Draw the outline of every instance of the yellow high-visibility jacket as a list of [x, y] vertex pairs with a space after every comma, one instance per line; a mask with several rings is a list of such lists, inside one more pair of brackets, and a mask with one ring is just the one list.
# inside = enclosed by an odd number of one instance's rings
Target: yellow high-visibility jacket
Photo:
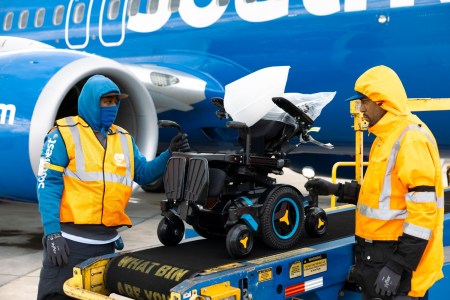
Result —
[[[367, 240], [396, 241], [404, 234], [428, 241], [420, 261], [413, 271], [409, 296], [422, 297], [435, 281], [443, 277], [442, 268], [444, 259], [443, 240], [444, 197], [439, 154], [436, 142], [431, 132], [419, 118], [411, 113], [407, 105], [407, 97], [402, 84], [396, 74], [386, 67], [381, 66], [374, 68], [359, 78], [355, 85], [355, 90], [367, 96], [373, 101], [378, 102], [387, 112], [369, 131], [376, 135], [370, 152], [369, 163], [359, 195], [356, 216], [356, 235]], [[407, 261], [408, 257], [402, 258]]]
[[107, 135], [106, 150], [100, 143], [95, 134], [86, 122], [81, 118], [77, 116], [57, 120], [57, 126], [66, 145], [69, 163], [64, 172], [64, 188], [61, 201], [60, 218], [61, 222], [72, 222], [76, 224], [102, 224], [106, 226], [119, 226], [124, 225], [131, 226], [131, 219], [125, 214], [125, 209], [131, 195], [134, 175], [134, 161], [132, 140], [128, 132], [116, 125], [112, 125], [110, 129], [112, 133]]

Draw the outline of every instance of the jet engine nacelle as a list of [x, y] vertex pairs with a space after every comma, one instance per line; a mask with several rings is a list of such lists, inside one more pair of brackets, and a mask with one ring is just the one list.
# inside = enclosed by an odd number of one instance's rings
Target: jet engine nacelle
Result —
[[42, 49], [23, 49], [0, 52], [0, 170], [0, 198], [6, 198], [30, 201], [36, 201], [36, 176], [45, 135], [52, 127], [56, 119], [77, 114], [77, 104], [78, 96], [86, 80], [94, 74], [102, 74], [112, 79], [124, 93], [129, 94], [129, 99], [121, 102], [120, 109], [115, 123], [127, 129], [134, 137], [142, 153], [148, 158], [155, 157], [158, 138], [158, 131], [156, 111], [150, 94], [140, 81], [124, 66], [112, 60], [76, 51], [46, 48]]

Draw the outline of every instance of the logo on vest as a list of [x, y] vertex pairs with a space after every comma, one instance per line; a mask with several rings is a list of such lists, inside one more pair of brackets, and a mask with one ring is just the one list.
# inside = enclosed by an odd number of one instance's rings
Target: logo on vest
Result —
[[115, 153], [114, 155], [114, 159], [116, 166], [126, 167], [125, 156], [123, 153]]

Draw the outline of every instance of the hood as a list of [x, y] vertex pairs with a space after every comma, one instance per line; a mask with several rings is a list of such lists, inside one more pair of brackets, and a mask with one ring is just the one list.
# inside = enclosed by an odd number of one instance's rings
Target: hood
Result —
[[393, 70], [388, 67], [381, 65], [372, 68], [368, 70], [359, 77], [355, 84], [355, 91], [363, 94], [373, 101], [382, 103], [381, 108], [395, 115], [407, 115], [411, 113], [407, 103], [407, 96], [405, 90], [401, 81], [397, 74]]
[[100, 108], [100, 100], [102, 96], [110, 92], [115, 92], [120, 93], [118, 86], [110, 79], [102, 75], [94, 75], [88, 79], [83, 87], [78, 100], [78, 114], [90, 125], [93, 130], [97, 131], [101, 131]]

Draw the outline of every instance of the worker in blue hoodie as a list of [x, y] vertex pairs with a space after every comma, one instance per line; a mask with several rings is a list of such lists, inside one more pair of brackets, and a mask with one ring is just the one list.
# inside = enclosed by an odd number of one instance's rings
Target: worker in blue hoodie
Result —
[[122, 226], [131, 227], [132, 223], [125, 210], [132, 192], [133, 181], [143, 186], [162, 176], [167, 162], [173, 151], [187, 151], [189, 147], [187, 136], [180, 133], [172, 139], [169, 148], [150, 162], [140, 152], [134, 140], [126, 130], [114, 124], [120, 102], [128, 96], [121, 92], [116, 84], [107, 77], [100, 75], [94, 75], [88, 79], [81, 92], [78, 101], [78, 115], [59, 119], [46, 137], [42, 152], [38, 175], [37, 193], [44, 232], [43, 244], [44, 252], [37, 299], [67, 299], [63, 291], [63, 285], [66, 280], [72, 277], [73, 267], [88, 258], [112, 253], [123, 246], [117, 230]]

